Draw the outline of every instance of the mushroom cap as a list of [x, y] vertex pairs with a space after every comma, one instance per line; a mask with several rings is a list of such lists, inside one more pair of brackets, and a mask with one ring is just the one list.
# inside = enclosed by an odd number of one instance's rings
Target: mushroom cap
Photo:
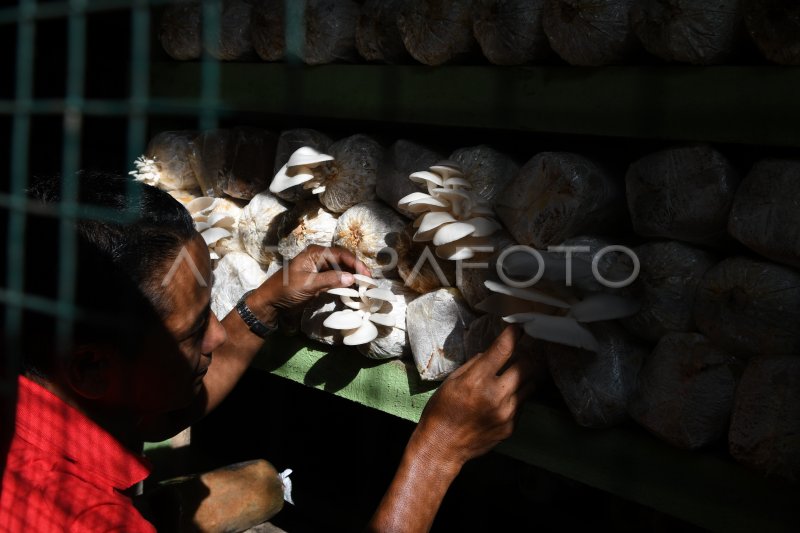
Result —
[[388, 302], [392, 302], [396, 300], [396, 297], [392, 291], [388, 289], [382, 288], [374, 288], [367, 290], [365, 294], [369, 298], [383, 300]]
[[475, 231], [475, 227], [469, 223], [461, 222], [452, 222], [454, 223], [447, 224], [438, 229], [433, 237], [433, 244], [436, 246], [444, 245], [461, 239], [470, 235]]
[[358, 274], [353, 274], [354, 278], [359, 285], [366, 285], [370, 287], [377, 287], [379, 283], [372, 278], [364, 275]]
[[303, 146], [294, 151], [287, 162], [286, 166], [290, 168], [299, 166], [312, 167], [324, 162], [335, 160], [332, 156], [320, 152], [309, 146]]
[[378, 331], [375, 325], [370, 320], [363, 320], [360, 326], [345, 336], [343, 341], [345, 345], [357, 345], [369, 343], [378, 336]]
[[443, 186], [443, 179], [438, 175], [431, 172], [425, 171], [419, 171], [413, 173], [409, 175], [409, 179], [414, 182], [423, 184], [427, 184], [431, 183], [437, 186]]
[[334, 329], [349, 330], [359, 328], [364, 321], [364, 312], [356, 311], [349, 309], [344, 310], [335, 312], [328, 316], [323, 323], [324, 326]]
[[273, 193], [277, 193], [294, 186], [302, 184], [313, 179], [315, 175], [308, 173], [301, 173], [291, 176], [288, 165], [284, 165], [275, 175], [269, 187], [269, 191]]
[[359, 298], [360, 296], [359, 292], [355, 289], [349, 288], [333, 288], [326, 291], [330, 294], [341, 296], [345, 296], [350, 297]]
[[493, 219], [484, 217], [475, 217], [464, 222], [471, 225], [475, 228], [471, 235], [474, 237], [485, 237], [490, 235], [501, 229], [501, 225]]
[[371, 313], [369, 316], [369, 320], [380, 325], [388, 327], [395, 327], [395, 321], [394, 317], [389, 314], [385, 313]]
[[197, 214], [212, 207], [216, 200], [216, 198], [205, 196], [199, 197], [192, 200], [187, 204], [185, 206], [189, 213], [193, 215]]
[[[431, 211], [419, 217], [415, 220], [414, 225], [418, 227], [418, 233], [424, 233], [438, 228], [444, 224], [445, 224], [457, 221], [448, 211]], [[428, 239], [418, 239], [421, 240], [430, 240]]]
[[211, 227], [202, 232], [201, 235], [205, 241], [206, 245], [210, 245], [214, 243], [223, 238], [231, 237], [232, 233], [228, 230], [224, 228], [218, 227]]
[[472, 189], [472, 184], [468, 181], [461, 177], [452, 177], [444, 180], [443, 185], [447, 187], [455, 187], [457, 186]]
[[451, 160], [443, 160], [428, 168], [433, 172], [437, 173], [445, 180], [451, 177], [459, 177], [463, 176], [463, 172], [461, 166], [457, 163]]
[[552, 306], [566, 309], [570, 309], [570, 304], [565, 301], [546, 294], [540, 291], [534, 289], [513, 287], [491, 280], [487, 280], [483, 283], [490, 290], [497, 293], [532, 302], [543, 303]]

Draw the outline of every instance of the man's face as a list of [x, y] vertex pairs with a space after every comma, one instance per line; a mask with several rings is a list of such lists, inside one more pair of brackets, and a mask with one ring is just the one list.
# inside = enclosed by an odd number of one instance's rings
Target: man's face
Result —
[[137, 405], [150, 413], [167, 412], [185, 407], [203, 392], [206, 373], [212, 361], [212, 352], [226, 341], [226, 332], [210, 308], [211, 282], [211, 266], [207, 246], [198, 233], [185, 247], [172, 263], [163, 266], [159, 282], [166, 298], [168, 311], [163, 320], [169, 339], [164, 338], [164, 332], [146, 340], [144, 350], [135, 367], [137, 389], [135, 393]]

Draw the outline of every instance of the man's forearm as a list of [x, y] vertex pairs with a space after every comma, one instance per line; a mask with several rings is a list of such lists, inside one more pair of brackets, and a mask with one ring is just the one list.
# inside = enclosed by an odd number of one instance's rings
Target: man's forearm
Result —
[[441, 503], [448, 489], [462, 467], [459, 462], [448, 460], [436, 453], [436, 448], [418, 427], [409, 441], [395, 476], [391, 484], [374, 515], [367, 529], [370, 533], [413, 533], [429, 531]]

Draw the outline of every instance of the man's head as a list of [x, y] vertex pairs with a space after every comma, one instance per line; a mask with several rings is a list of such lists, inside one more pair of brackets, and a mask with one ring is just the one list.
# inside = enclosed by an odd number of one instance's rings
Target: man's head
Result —
[[[202, 389], [202, 378], [211, 360], [211, 352], [224, 341], [224, 330], [209, 309], [211, 274], [207, 250], [185, 208], [163, 191], [112, 175], [82, 173], [78, 179], [80, 205], [103, 208], [103, 219], [84, 216], [86, 209], [79, 210], [80, 218], [67, 226], [76, 234], [76, 267], [74, 280], [76, 304], [80, 311], [71, 327], [71, 341], [65, 346], [55, 345], [57, 324], [66, 322], [39, 313], [25, 312], [22, 341], [25, 370], [57, 385], [80, 404], [111, 411], [128, 410], [132, 415], [153, 414], [183, 407]], [[29, 217], [25, 266], [26, 292], [56, 300], [59, 293], [59, 270], [65, 268], [60, 248], [64, 236], [57, 217]], [[60, 179], [37, 180], [29, 190], [31, 198], [52, 206], [60, 205], [62, 184]]]

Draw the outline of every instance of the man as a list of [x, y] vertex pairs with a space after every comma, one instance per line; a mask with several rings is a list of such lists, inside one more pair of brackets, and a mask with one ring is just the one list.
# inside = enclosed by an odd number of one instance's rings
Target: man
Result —
[[[207, 248], [184, 208], [164, 192], [114, 176], [83, 174], [79, 180], [80, 202], [106, 209], [105, 219], [76, 221], [75, 313], [26, 314], [21, 340], [24, 356], [24, 374], [19, 379], [17, 418], [0, 496], [0, 531], [153, 531], [153, 526], [133, 507], [128, 490], [148, 475], [149, 469], [140, 454], [143, 441], [159, 441], [174, 435], [219, 405], [242, 376], [281, 312], [302, 305], [319, 292], [353, 284], [352, 272], [370, 275], [366, 266], [345, 250], [312, 246], [288, 263], [287, 284], [282, 273], [271, 276], [220, 322], [210, 310], [211, 265]], [[431, 398], [408, 444], [395, 477], [368, 527], [373, 531], [427, 531], [445, 493], [465, 462], [487, 451], [511, 434], [515, 413], [530, 390], [531, 362], [526, 358], [510, 359], [517, 332], [508, 328], [489, 349], [458, 369]], [[56, 219], [33, 219], [29, 225], [26, 264], [27, 290], [50, 299], [66, 289], [56, 267], [59, 232]], [[32, 187], [31, 196], [49, 206], [58, 205], [61, 185], [58, 180], [45, 180]], [[134, 191], [135, 204], [129, 205], [129, 191]]]

